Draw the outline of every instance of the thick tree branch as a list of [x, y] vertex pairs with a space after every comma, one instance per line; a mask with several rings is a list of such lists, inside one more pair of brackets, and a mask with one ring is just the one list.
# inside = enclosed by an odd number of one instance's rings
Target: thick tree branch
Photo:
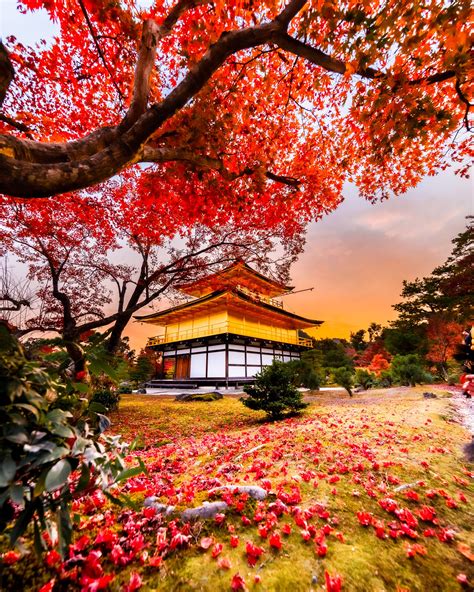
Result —
[[[25, 307], [31, 308], [30, 302], [25, 299], [16, 299], [8, 294], [0, 295], [0, 311], [19, 311], [23, 305]], [[2, 304], [2, 302], [8, 303], [10, 304]]]
[[8, 53], [5, 47], [0, 40], [0, 108], [2, 105], [4, 100], [10, 84], [14, 78], [15, 72]]
[[[196, 5], [198, 1], [184, 0], [177, 4], [170, 14], [168, 24], [158, 27], [147, 20], [150, 36], [144, 43], [137, 68], [134, 95], [130, 110], [121, 126], [97, 130], [82, 140], [65, 144], [48, 144], [4, 136], [0, 136], [0, 192], [16, 197], [47, 197], [68, 191], [90, 187], [108, 179], [130, 165], [140, 161], [146, 144], [165, 122], [171, 118], [199, 92], [229, 56], [243, 50], [267, 44], [275, 44], [284, 50], [301, 57], [331, 72], [345, 74], [348, 67], [344, 62], [289, 36], [286, 31], [289, 23], [305, 4], [305, 0], [291, 0], [279, 16], [269, 23], [223, 33], [217, 42], [209, 47], [207, 51], [162, 102], [145, 109], [155, 48], [160, 35], [166, 34], [183, 11]], [[449, 71], [416, 81], [416, 83], [432, 83], [445, 80], [452, 75]], [[365, 68], [355, 72], [361, 76], [371, 79], [385, 76], [372, 68]], [[296, 180], [270, 173], [268, 178], [295, 185]]]
[[153, 69], [158, 42], [161, 37], [161, 33], [160, 28], [155, 21], [150, 19], [144, 22], [143, 27], [141, 43], [135, 72], [132, 102], [126, 115], [119, 127], [119, 132], [128, 129], [139, 117], [145, 111], [147, 107], [150, 88], [150, 81]]
[[282, 30], [286, 31], [291, 21], [303, 8], [307, 4], [307, 0], [294, 0], [289, 3], [281, 13], [277, 16], [275, 20], [280, 26]]
[[[285, 32], [280, 32], [274, 36], [273, 40], [280, 48], [293, 54], [301, 57], [310, 62], [323, 68], [328, 71], [340, 74], [344, 74], [347, 69], [347, 64], [336, 58], [332, 57], [320, 50], [298, 40], [292, 37]], [[371, 79], [375, 78], [379, 74], [374, 68], [366, 68], [355, 72], [360, 76]]]
[[[41, 164], [53, 164], [63, 162], [74, 162], [93, 155], [99, 152], [118, 139], [120, 135], [130, 127], [146, 109], [149, 91], [149, 82], [158, 43], [161, 39], [170, 34], [179, 17], [187, 10], [204, 3], [206, 0], [180, 0], [170, 12], [161, 26], [150, 20], [146, 21], [143, 26], [142, 41], [139, 52], [134, 81], [134, 89], [132, 101], [128, 111], [122, 123], [115, 127], [108, 126], [95, 130], [81, 139], [65, 143], [50, 142], [52, 143], [24, 140], [10, 136], [0, 135], [0, 154], [11, 156], [18, 160]], [[9, 63], [8, 52], [3, 48]]]
[[2, 121], [6, 123], [17, 130], [26, 133], [30, 138], [29, 131], [30, 133], [30, 128], [24, 124], [13, 119], [3, 114], [0, 114], [0, 121]]
[[[231, 181], [246, 175], [252, 175], [259, 169], [248, 167], [238, 172], [231, 172], [225, 168], [224, 162], [220, 159], [196, 154], [188, 150], [182, 149], [154, 148], [147, 145], [143, 149], [140, 162], [148, 163], [153, 162], [158, 163], [176, 161], [180, 161], [187, 162], [199, 168], [218, 171], [226, 180]], [[277, 174], [271, 171], [265, 171], [264, 173], [267, 178], [273, 181], [282, 183], [294, 187], [298, 187], [301, 183], [293, 177]]]
[[231, 54], [241, 50], [258, 46], [270, 40], [277, 27], [275, 22], [263, 25], [222, 34], [218, 42], [212, 45], [200, 60], [162, 102], [149, 108], [132, 127], [101, 151], [78, 162], [57, 163], [53, 165], [26, 162], [6, 156], [0, 143], [0, 192], [16, 197], [45, 197], [94, 185], [109, 178], [127, 166], [139, 160], [138, 154], [142, 146], [155, 131], [186, 104], [206, 83]]

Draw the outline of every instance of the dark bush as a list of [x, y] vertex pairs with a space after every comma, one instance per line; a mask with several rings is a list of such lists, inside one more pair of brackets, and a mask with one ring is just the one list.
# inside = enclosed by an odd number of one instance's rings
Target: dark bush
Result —
[[308, 361], [302, 359], [300, 360], [293, 360], [286, 363], [291, 379], [294, 386], [307, 388], [313, 390], [317, 390], [320, 386], [320, 378]]
[[[35, 549], [39, 554], [43, 549], [43, 540], [40, 533], [51, 528], [51, 523], [56, 522], [61, 552], [65, 557], [72, 532], [71, 501], [98, 488], [107, 488], [134, 473], [142, 472], [143, 466], [127, 470], [119, 453], [123, 445], [116, 438], [107, 436], [102, 433], [111, 424], [102, 412], [105, 408], [97, 403], [89, 403], [84, 396], [87, 385], [62, 380], [60, 374], [50, 375], [36, 363], [27, 360], [20, 344], [10, 334], [7, 328], [0, 323], [0, 533], [8, 531], [10, 542], [13, 546], [31, 525], [34, 532]], [[51, 365], [49, 372], [55, 371]], [[76, 479], [69, 479], [74, 474]]]
[[174, 399], [178, 401], [190, 402], [197, 401], [206, 402], [210, 402], [223, 399], [223, 394], [216, 392], [210, 392], [206, 393], [188, 393], [177, 395]]
[[346, 390], [352, 398], [352, 390], [354, 382], [354, 376], [351, 370], [345, 367], [339, 367], [341, 368], [336, 368], [333, 372], [335, 382]]
[[430, 376], [425, 371], [422, 363], [418, 355], [414, 354], [410, 354], [406, 355], [395, 355], [391, 364], [391, 372], [394, 382], [408, 386], [413, 386], [427, 382], [430, 380]]
[[92, 398], [92, 402], [98, 403], [104, 406], [108, 411], [112, 411], [117, 409], [119, 404], [120, 398], [120, 393], [118, 390], [114, 391], [107, 389], [94, 392]]
[[385, 370], [381, 372], [377, 382], [377, 386], [379, 386], [383, 388], [387, 388], [393, 385], [393, 378], [390, 370]]
[[375, 386], [377, 382], [377, 378], [375, 374], [368, 371], [364, 369], [356, 369], [355, 378], [355, 385], [360, 386], [365, 390], [366, 390]]

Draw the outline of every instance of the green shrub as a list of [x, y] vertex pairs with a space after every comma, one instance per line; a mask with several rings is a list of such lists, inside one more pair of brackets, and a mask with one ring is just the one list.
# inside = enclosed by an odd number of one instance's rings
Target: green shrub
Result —
[[300, 360], [293, 360], [286, 363], [292, 382], [296, 387], [302, 387], [314, 390], [320, 389], [320, 378], [319, 376], [308, 361], [302, 359]]
[[242, 403], [249, 408], [255, 410], [263, 410], [271, 419], [278, 419], [284, 416], [287, 412], [295, 413], [305, 408], [307, 404], [303, 402], [301, 393], [297, 389], [292, 383], [292, 377], [286, 363], [275, 361], [269, 366], [265, 367], [261, 373], [257, 374], [255, 384], [244, 386], [244, 391], [248, 396], [241, 399]]
[[112, 411], [117, 409], [119, 404], [120, 398], [120, 391], [114, 391], [106, 389], [94, 392], [91, 401], [98, 403], [104, 406], [107, 411]]
[[345, 367], [335, 368], [333, 372], [335, 382], [346, 390], [352, 398], [352, 390], [353, 386], [354, 376], [351, 370]]
[[458, 384], [462, 373], [461, 366], [456, 360], [452, 359], [447, 361], [446, 368], [446, 376], [445, 378], [448, 385], [453, 386]]
[[422, 363], [418, 355], [414, 354], [410, 354], [406, 355], [397, 355], [392, 359], [391, 370], [391, 374], [394, 382], [407, 386], [414, 386], [418, 383], [421, 384], [429, 381], [430, 377], [425, 371]]
[[356, 371], [354, 380], [356, 385], [361, 387], [365, 390], [374, 387], [377, 383], [377, 378], [375, 374], [363, 369], [358, 368]]
[[[136, 472], [142, 472], [142, 466], [127, 470], [119, 452], [124, 447], [116, 437], [107, 437], [102, 433], [111, 423], [101, 412], [105, 409], [97, 403], [89, 403], [83, 395], [88, 389], [87, 385], [60, 380], [60, 373], [52, 377], [36, 363], [27, 360], [20, 344], [10, 334], [5, 326], [0, 323], [0, 533], [7, 532], [12, 546], [32, 524], [36, 551], [40, 553], [43, 547], [42, 531], [50, 529], [52, 521], [56, 523], [61, 553], [65, 556], [71, 538], [72, 526], [70, 507], [72, 500], [99, 487], [104, 489]], [[73, 484], [69, 478], [74, 471], [77, 477]]]
[[393, 385], [393, 378], [391, 373], [390, 370], [386, 370], [381, 372], [379, 377], [377, 381], [377, 386], [379, 386], [383, 388], [387, 388]]

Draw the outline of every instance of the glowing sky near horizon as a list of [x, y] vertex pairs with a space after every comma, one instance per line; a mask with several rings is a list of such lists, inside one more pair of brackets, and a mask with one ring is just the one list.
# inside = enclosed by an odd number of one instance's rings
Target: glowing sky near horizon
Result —
[[[306, 246], [303, 253], [291, 271], [291, 284], [298, 290], [314, 287], [314, 290], [283, 297], [285, 308], [309, 318], [324, 320], [324, 325], [310, 333], [318, 337], [349, 337], [350, 333], [362, 328], [366, 329], [371, 322], [386, 324], [396, 316], [391, 306], [398, 301], [404, 279], [410, 280], [427, 275], [447, 258], [452, 248], [451, 239], [466, 228], [465, 216], [474, 214], [474, 203], [472, 181], [458, 178], [450, 171], [425, 180], [416, 188], [403, 195], [380, 203], [372, 204], [362, 199], [351, 186], [345, 192], [345, 200], [337, 210], [309, 227]], [[154, 326], [135, 322], [126, 329], [134, 348], [143, 347], [147, 337], [160, 333]]]
[[[429, 178], [403, 196], [372, 205], [360, 198], [352, 186], [345, 189], [345, 201], [335, 212], [309, 227], [306, 248], [291, 272], [291, 280], [296, 290], [313, 287], [313, 291], [284, 297], [285, 308], [307, 317], [324, 320], [324, 324], [314, 334], [321, 337], [332, 336], [348, 337], [350, 332], [366, 327], [373, 321], [385, 324], [395, 317], [392, 305], [398, 301], [403, 279], [412, 280], [429, 274], [434, 267], [444, 262], [451, 250], [451, 239], [465, 228], [465, 217], [474, 213], [473, 181], [457, 178], [450, 169], [434, 177]], [[49, 39], [55, 32], [55, 28], [44, 13], [38, 12], [21, 15], [16, 11], [16, 0], [0, 0], [0, 36], [4, 38], [13, 33], [24, 43], [33, 43], [41, 38]], [[131, 346], [137, 350], [144, 346], [147, 337], [156, 334], [156, 328], [147, 324], [131, 323], [124, 333], [131, 338]]]

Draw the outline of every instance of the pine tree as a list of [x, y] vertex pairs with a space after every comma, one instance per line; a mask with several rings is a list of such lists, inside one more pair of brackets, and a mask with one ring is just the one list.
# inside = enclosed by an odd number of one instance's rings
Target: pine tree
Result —
[[294, 413], [299, 412], [308, 405], [302, 401], [302, 395], [292, 383], [290, 371], [283, 362], [274, 361], [272, 365], [265, 368], [261, 373], [257, 374], [255, 384], [244, 386], [244, 391], [248, 396], [241, 399], [242, 403], [249, 408], [255, 410], [263, 410], [272, 419], [279, 419], [289, 412]]

